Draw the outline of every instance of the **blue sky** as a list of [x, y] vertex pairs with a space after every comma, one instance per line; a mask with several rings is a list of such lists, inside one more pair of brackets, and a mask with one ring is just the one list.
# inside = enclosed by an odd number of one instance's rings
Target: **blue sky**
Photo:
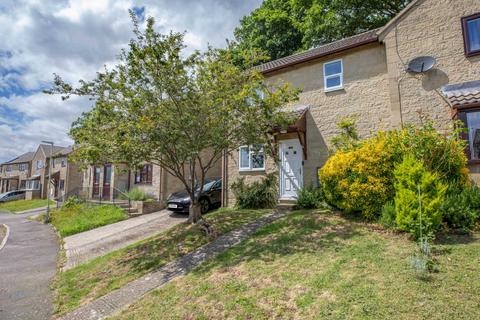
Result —
[[182, 32], [186, 31], [185, 41], [189, 51], [205, 49], [209, 44], [215, 46], [224, 46], [226, 38], [232, 38], [233, 29], [238, 25], [239, 19], [260, 5], [261, 0], [148, 0], [142, 1], [124, 0], [0, 0], [0, 162], [6, 161], [24, 152], [32, 151], [41, 140], [51, 140], [60, 145], [68, 145], [72, 143], [67, 134], [71, 123], [83, 112], [91, 108], [91, 101], [75, 97], [63, 103], [59, 97], [45, 95], [40, 91], [49, 87], [53, 73], [60, 74], [66, 81], [75, 82], [80, 79], [90, 79], [105, 65], [112, 65], [120, 49], [125, 47], [132, 36], [128, 10], [133, 8], [141, 22], [150, 15], [156, 18], [158, 30], [165, 33], [171, 30]]

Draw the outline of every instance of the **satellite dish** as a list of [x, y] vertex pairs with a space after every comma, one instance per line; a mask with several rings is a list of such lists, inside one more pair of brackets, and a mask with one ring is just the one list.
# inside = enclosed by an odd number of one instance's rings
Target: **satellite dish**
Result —
[[415, 58], [408, 63], [408, 67], [407, 70], [408, 72], [417, 73], [422, 73], [428, 71], [432, 69], [436, 63], [436, 59], [434, 57], [430, 56], [423, 56]]

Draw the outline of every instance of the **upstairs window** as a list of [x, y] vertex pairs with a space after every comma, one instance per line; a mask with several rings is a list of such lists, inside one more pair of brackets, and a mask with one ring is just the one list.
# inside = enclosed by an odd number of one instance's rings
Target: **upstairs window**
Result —
[[36, 163], [36, 169], [41, 169], [43, 166], [43, 161], [41, 160], [37, 160]]
[[25, 163], [21, 163], [23, 164], [19, 164], [19, 171], [26, 171], [27, 169], [27, 164]]
[[135, 174], [135, 184], [152, 184], [152, 165], [150, 164], [145, 164], [139, 172], [138, 170]]
[[480, 13], [476, 14], [462, 18], [462, 25], [464, 40], [465, 52], [466, 56], [480, 55]]
[[259, 146], [243, 146], [239, 148], [239, 171], [256, 171], [265, 170], [265, 157], [263, 147]]
[[65, 167], [67, 163], [67, 159], [65, 158], [61, 158], [61, 166], [64, 167]]
[[10, 165], [9, 164], [6, 168], [6, 172], [8, 172], [12, 171], [12, 166]]
[[343, 87], [343, 63], [341, 59], [329, 62], [328, 62], [323, 65], [324, 77], [324, 84], [325, 92], [327, 92], [342, 89]]

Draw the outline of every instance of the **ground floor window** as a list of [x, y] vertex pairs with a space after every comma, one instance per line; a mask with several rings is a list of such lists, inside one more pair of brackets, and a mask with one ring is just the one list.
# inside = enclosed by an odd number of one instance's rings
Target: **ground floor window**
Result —
[[64, 190], [64, 184], [65, 182], [62, 178], [59, 182], [59, 188], [60, 190]]
[[250, 146], [243, 146], [239, 148], [239, 167], [240, 171], [246, 171], [265, 170], [265, 159], [264, 150], [261, 145], [252, 145]]
[[472, 110], [463, 110], [458, 112], [459, 118], [463, 121], [465, 128], [466, 126], [467, 132], [463, 136], [464, 139], [468, 141], [467, 149], [466, 152], [469, 160], [480, 160], [480, 109], [476, 109]]
[[29, 190], [39, 190], [40, 188], [40, 181], [38, 180], [27, 180], [26, 183], [26, 189]]
[[145, 164], [141, 169], [135, 173], [135, 184], [152, 184], [152, 165], [150, 164]]
[[23, 179], [20, 183], [20, 189], [25, 189], [26, 187], [26, 181], [24, 180]]

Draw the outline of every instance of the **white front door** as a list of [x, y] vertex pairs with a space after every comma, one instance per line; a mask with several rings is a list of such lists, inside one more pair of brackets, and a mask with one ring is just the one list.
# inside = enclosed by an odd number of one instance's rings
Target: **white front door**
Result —
[[303, 152], [299, 140], [295, 139], [289, 140], [281, 141], [280, 146], [280, 198], [285, 199], [293, 199], [297, 197], [297, 191], [303, 187]]

